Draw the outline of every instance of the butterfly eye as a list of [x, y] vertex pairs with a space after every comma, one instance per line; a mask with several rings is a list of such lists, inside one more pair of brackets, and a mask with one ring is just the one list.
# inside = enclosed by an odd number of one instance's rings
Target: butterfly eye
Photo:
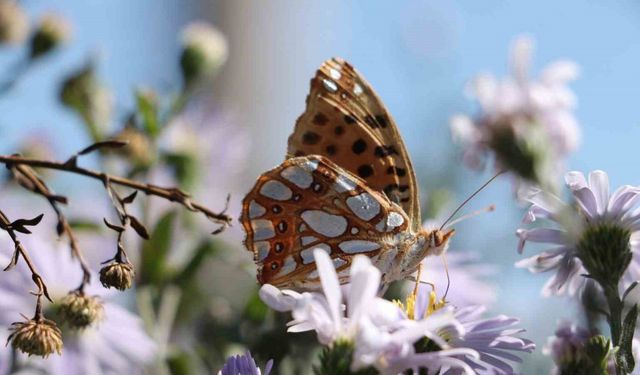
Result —
[[313, 191], [317, 193], [322, 191], [322, 185], [319, 183], [314, 183], [312, 187]]
[[279, 242], [275, 244], [275, 251], [278, 253], [282, 252], [284, 248], [284, 245], [281, 243]]
[[272, 212], [277, 214], [281, 212], [282, 212], [282, 207], [278, 205], [273, 205], [272, 208]]
[[276, 263], [278, 262], [272, 262], [270, 268], [273, 270], [275, 270], [280, 266]]
[[296, 202], [301, 200], [301, 195], [299, 194], [294, 194], [292, 200]]

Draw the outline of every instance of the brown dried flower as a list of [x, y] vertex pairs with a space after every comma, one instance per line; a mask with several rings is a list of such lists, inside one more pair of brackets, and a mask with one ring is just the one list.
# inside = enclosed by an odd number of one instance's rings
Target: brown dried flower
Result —
[[30, 319], [23, 322], [15, 322], [10, 329], [12, 332], [8, 338], [7, 343], [11, 342], [13, 348], [29, 355], [34, 355], [41, 356], [45, 358], [54, 353], [61, 354], [63, 346], [61, 331], [53, 321], [43, 318], [37, 319]]
[[123, 263], [115, 261], [104, 266], [100, 271], [100, 280], [104, 287], [109, 288], [113, 287], [122, 291], [123, 291], [132, 287], [135, 276], [135, 271], [133, 265], [127, 262]]
[[61, 300], [60, 313], [65, 322], [67, 322], [72, 328], [83, 329], [98, 321], [102, 320], [104, 313], [104, 308], [102, 302], [98, 296], [87, 296], [78, 292], [71, 292]]

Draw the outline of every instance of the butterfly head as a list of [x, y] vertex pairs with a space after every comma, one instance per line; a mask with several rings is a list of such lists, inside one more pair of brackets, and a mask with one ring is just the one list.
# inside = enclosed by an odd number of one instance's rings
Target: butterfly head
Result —
[[454, 229], [443, 230], [439, 229], [436, 229], [429, 232], [427, 239], [427, 246], [429, 255], [440, 255], [447, 250], [449, 244], [449, 240], [455, 233]]

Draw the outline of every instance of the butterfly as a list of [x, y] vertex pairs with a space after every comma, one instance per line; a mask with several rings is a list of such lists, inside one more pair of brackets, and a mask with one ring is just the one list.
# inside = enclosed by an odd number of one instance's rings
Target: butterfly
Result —
[[330, 254], [341, 282], [348, 282], [348, 269], [354, 257], [363, 253], [381, 270], [383, 283], [407, 278], [416, 272], [422, 259], [429, 255], [439, 255], [444, 251], [454, 231], [430, 230], [422, 228], [416, 179], [412, 164], [395, 122], [380, 99], [367, 82], [349, 63], [338, 57], [324, 62], [311, 81], [311, 89], [306, 101], [306, 110], [297, 120], [293, 133], [289, 138], [286, 160], [278, 166], [262, 174], [244, 199], [240, 221], [246, 233], [245, 245], [253, 254], [258, 268], [257, 279], [262, 284], [268, 283], [281, 288], [316, 289], [319, 285], [319, 276], [314, 263], [313, 250], [320, 249]]

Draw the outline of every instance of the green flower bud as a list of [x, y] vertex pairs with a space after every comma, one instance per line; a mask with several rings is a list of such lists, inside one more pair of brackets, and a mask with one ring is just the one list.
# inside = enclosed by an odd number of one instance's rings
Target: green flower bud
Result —
[[630, 239], [631, 231], [615, 224], [605, 223], [591, 225], [586, 227], [577, 245], [578, 251], [578, 256], [591, 277], [603, 286], [617, 286], [631, 260], [632, 256], [630, 245]]
[[51, 13], [43, 16], [37, 29], [31, 39], [30, 52], [30, 57], [34, 59], [38, 58], [48, 53], [69, 39], [71, 34], [70, 25], [66, 20], [55, 14]]
[[222, 33], [212, 26], [208, 24], [200, 22], [194, 22], [185, 28], [182, 35], [183, 50], [181, 55], [180, 62], [185, 87], [191, 87], [201, 79], [214, 75], [225, 62], [228, 55], [228, 48], [226, 39]]

